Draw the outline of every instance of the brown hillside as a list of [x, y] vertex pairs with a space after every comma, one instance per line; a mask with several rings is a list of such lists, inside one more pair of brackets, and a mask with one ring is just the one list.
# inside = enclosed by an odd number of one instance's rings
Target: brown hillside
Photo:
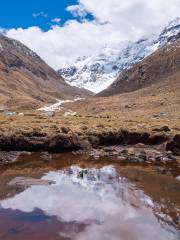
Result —
[[138, 127], [138, 124], [147, 127], [154, 125], [155, 126], [160, 124], [161, 125], [176, 126], [180, 132], [180, 87], [179, 74], [177, 74], [164, 79], [164, 80], [152, 85], [132, 92], [120, 94], [109, 97], [95, 97], [90, 99], [86, 99], [83, 103], [78, 102], [71, 104], [67, 104], [67, 108], [71, 109], [79, 114], [83, 116], [90, 116], [95, 117], [95, 122], [97, 123], [96, 116], [107, 117], [114, 120], [112, 127], [116, 126], [115, 122], [117, 122], [117, 125], [124, 127], [131, 126]]
[[180, 40], [177, 40], [175, 43], [169, 44], [154, 53], [146, 58], [142, 61], [130, 69], [123, 71], [113, 84], [105, 90], [98, 94], [98, 96], [111, 96], [117, 94], [134, 91], [156, 83], [160, 81], [164, 80], [171, 76], [175, 74], [180, 74]]
[[82, 97], [91, 95], [91, 93], [85, 90], [69, 86], [62, 78], [37, 55], [25, 46], [19, 42], [0, 35], [0, 108], [35, 108], [39, 106], [43, 105], [48, 102], [55, 102], [57, 98], [73, 98], [78, 95]]

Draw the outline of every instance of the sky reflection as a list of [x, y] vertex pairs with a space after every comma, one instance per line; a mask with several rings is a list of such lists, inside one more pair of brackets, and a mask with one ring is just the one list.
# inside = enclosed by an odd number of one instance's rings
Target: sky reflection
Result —
[[88, 225], [81, 231], [73, 230], [66, 232], [65, 230], [59, 232], [59, 235], [69, 237], [70, 239], [87, 240], [110, 240], [108, 239], [117, 240], [145, 240], [157, 239], [160, 240], [173, 240], [178, 239], [178, 235], [170, 231], [173, 229], [168, 229], [160, 224], [152, 211], [153, 203], [149, 197], [144, 195], [142, 191], [136, 190], [134, 186], [128, 183], [118, 176], [115, 169], [110, 166], [99, 169], [84, 169], [74, 166], [63, 171], [49, 172], [42, 179], [53, 180], [55, 184], [44, 186], [33, 186], [12, 198], [1, 201], [1, 206], [5, 209], [19, 210], [23, 212], [30, 213], [35, 209], [40, 209], [48, 216], [56, 216], [59, 221], [64, 222], [73, 222]]

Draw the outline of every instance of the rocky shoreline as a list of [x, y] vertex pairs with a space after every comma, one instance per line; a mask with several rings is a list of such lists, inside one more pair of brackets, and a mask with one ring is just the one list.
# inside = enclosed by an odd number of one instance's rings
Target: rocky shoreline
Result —
[[163, 165], [175, 163], [175, 164], [178, 163], [177, 159], [173, 154], [171, 151], [167, 151], [163, 150], [163, 146], [162, 145], [156, 146], [149, 146], [142, 144], [135, 144], [137, 145], [129, 146], [116, 146], [118, 145], [106, 147], [100, 147], [96, 149], [93, 149], [89, 151], [84, 151], [80, 150], [80, 151], [73, 152], [73, 154], [78, 155], [86, 154], [90, 156], [95, 159], [109, 159], [109, 158], [113, 161], [117, 161], [123, 163], [147, 164], [156, 165]]
[[[0, 162], [8, 162], [8, 159], [15, 159], [19, 152], [25, 151], [28, 152], [47, 152], [52, 153], [73, 152], [76, 154], [87, 154], [95, 158], [106, 157], [115, 157], [120, 160], [127, 160], [130, 162], [144, 162], [148, 163], [176, 161], [175, 156], [180, 156], [180, 134], [172, 136], [165, 132], [156, 133], [138, 132], [132, 132], [124, 130], [96, 133], [98, 132], [91, 132], [84, 134], [76, 134], [72, 132], [68, 128], [63, 130], [63, 133], [53, 135], [49, 135], [44, 133], [33, 132], [26, 134], [26, 133], [19, 135], [0, 135]], [[6, 154], [6, 155], [2, 154], [3, 150]], [[14, 154], [16, 150], [17, 154]], [[7, 152], [11, 153], [7, 155]]]
[[89, 132], [85, 134], [81, 133], [74, 133], [69, 130], [71, 129], [65, 128], [62, 133], [47, 135], [49, 134], [38, 132], [32, 132], [17, 134], [12, 134], [4, 135], [6, 134], [0, 136], [0, 150], [5, 151], [28, 151], [39, 152], [43, 151], [60, 153], [61, 152], [69, 152], [79, 150], [84, 150], [92, 148], [96, 148], [100, 146], [121, 145], [134, 145], [140, 143], [151, 146], [163, 144], [166, 151], [172, 151], [174, 155], [180, 156], [180, 134], [176, 134], [175, 136], [170, 135], [164, 132], [158, 133], [138, 132], [134, 132], [126, 130], [122, 130], [105, 132]]

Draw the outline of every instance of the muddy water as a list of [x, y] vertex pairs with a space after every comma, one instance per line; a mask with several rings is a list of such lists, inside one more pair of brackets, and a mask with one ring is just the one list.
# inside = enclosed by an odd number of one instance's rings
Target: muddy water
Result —
[[[86, 156], [74, 156], [70, 154], [49, 155], [48, 154], [37, 154], [21, 155], [16, 163], [11, 164], [1, 167], [0, 172], [0, 239], [3, 240], [65, 240], [69, 239], [78, 240], [149, 240], [154, 239], [163, 240], [180, 239], [179, 227], [180, 199], [180, 181], [175, 178], [180, 174], [177, 166], [159, 167], [154, 167], [124, 164], [114, 160], [108, 159], [94, 160]], [[11, 185], [7, 184], [18, 177], [23, 177], [24, 181], [24, 185]], [[28, 184], [29, 177], [42, 180], [30, 186]], [[48, 180], [51, 184], [44, 185], [39, 183]]]

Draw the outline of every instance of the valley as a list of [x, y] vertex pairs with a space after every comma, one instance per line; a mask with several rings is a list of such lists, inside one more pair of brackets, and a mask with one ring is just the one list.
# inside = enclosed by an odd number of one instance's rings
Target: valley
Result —
[[[100, 146], [107, 143], [110, 144], [140, 143], [147, 144], [161, 144], [174, 145], [168, 142], [173, 142], [173, 138], [177, 139], [174, 147], [168, 149], [180, 155], [179, 147], [180, 117], [180, 84], [179, 79], [180, 61], [179, 40], [176, 41], [157, 51], [136, 65], [131, 69], [123, 72], [117, 80], [106, 90], [95, 96], [83, 99], [79, 98], [77, 100], [59, 100], [59, 103], [53, 105], [41, 107], [40, 109], [28, 110], [24, 111], [18, 107], [16, 114], [1, 113], [0, 118], [0, 133], [1, 131], [0, 146], [2, 150], [55, 151], [59, 152], [77, 150]], [[135, 136], [134, 140], [129, 139], [129, 135]], [[127, 138], [123, 132], [127, 132]], [[158, 140], [149, 140], [153, 138]]]
[[161, 240], [174, 240], [179, 239], [180, 179], [180, 17], [169, 23], [160, 34], [150, 38], [143, 38], [136, 42], [123, 43], [121, 47], [115, 49], [107, 47], [100, 53], [89, 57], [79, 58], [72, 66], [56, 71], [51, 67], [34, 52], [18, 41], [0, 34], [0, 192], [0, 239], [5, 240], [19, 239], [32, 240], [67, 240], [98, 240], [121, 239], [144, 240], [146, 234], [148, 240], [156, 239]]

